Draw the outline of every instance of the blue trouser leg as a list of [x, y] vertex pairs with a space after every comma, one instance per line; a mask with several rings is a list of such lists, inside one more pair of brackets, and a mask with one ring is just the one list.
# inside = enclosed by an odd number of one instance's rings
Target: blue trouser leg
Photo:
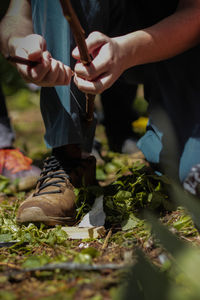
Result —
[[[41, 94], [41, 109], [46, 129], [45, 140], [48, 147], [58, 147], [63, 145], [76, 143], [81, 145], [83, 150], [91, 151], [95, 129], [95, 120], [89, 127], [85, 125], [85, 121], [83, 117], [85, 109], [85, 97], [72, 83], [70, 88], [74, 96], [70, 96], [70, 91], [68, 87], [43, 88]], [[74, 42], [72, 38], [70, 43], [69, 27], [62, 14], [62, 11], [58, 0], [49, 0], [47, 6], [44, 1], [36, 0], [32, 0], [32, 16], [34, 24], [35, 32], [44, 36], [47, 42], [47, 48], [54, 57], [69, 65], [70, 49], [74, 48]], [[124, 17], [122, 9], [123, 5], [122, 1], [116, 0], [105, 0], [101, 1], [95, 0], [74, 0], [72, 3], [74, 7], [82, 25], [86, 32], [86, 37], [91, 31], [98, 30], [109, 34], [109, 28], [111, 28], [110, 34], [119, 34], [120, 20], [119, 16]], [[71, 66], [74, 66], [75, 62], [71, 57]], [[110, 19], [114, 21], [110, 25]]]
[[[72, 112], [68, 114], [68, 112], [62, 104], [56, 92], [55, 88], [42, 88], [41, 93], [41, 110], [43, 117], [46, 129], [45, 140], [48, 147], [54, 148], [69, 144], [79, 144], [84, 151], [90, 152], [92, 148], [93, 139], [95, 132], [95, 124], [96, 120], [94, 117], [92, 124], [88, 126], [85, 120], [85, 112], [82, 110], [85, 108], [80, 108], [72, 98], [71, 108]], [[83, 103], [85, 102], [84, 95], [81, 95], [83, 99]], [[75, 91], [73, 94], [76, 97]]]
[[199, 86], [200, 78], [199, 70], [200, 66], [199, 46], [171, 59], [152, 65], [151, 76], [147, 80], [145, 84], [146, 96], [149, 102], [150, 123], [146, 134], [141, 140], [139, 145], [148, 160], [164, 170], [164, 172], [176, 177], [183, 181], [186, 177], [193, 165], [200, 163], [200, 90]]

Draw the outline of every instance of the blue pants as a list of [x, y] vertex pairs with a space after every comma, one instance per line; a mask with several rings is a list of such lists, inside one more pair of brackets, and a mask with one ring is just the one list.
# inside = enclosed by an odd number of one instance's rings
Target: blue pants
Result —
[[138, 79], [142, 73], [146, 100], [149, 102], [149, 114], [150, 118], [146, 134], [138, 141], [138, 146], [144, 154], [147, 160], [151, 163], [154, 168], [182, 181], [185, 179], [192, 166], [200, 163], [200, 70], [200, 45], [186, 52], [171, 59], [157, 63], [139, 67], [135, 70], [129, 70], [129, 75], [126, 74], [126, 78], [132, 79], [136, 79], [138, 70]]

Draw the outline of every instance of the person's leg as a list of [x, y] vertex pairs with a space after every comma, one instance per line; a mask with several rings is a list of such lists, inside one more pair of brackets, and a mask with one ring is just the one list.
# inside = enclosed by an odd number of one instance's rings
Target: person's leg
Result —
[[138, 138], [136, 134], [134, 134], [132, 126], [132, 122], [138, 118], [137, 113], [133, 109], [133, 101], [136, 95], [137, 89], [137, 85], [130, 85], [125, 82], [119, 80], [114, 83], [112, 87], [102, 93], [101, 98], [103, 109], [103, 116], [104, 114], [103, 124], [104, 124], [110, 150], [118, 152], [122, 152], [124, 142], [129, 139], [135, 142], [135, 148], [134, 146], [131, 152], [138, 151], [136, 144]]
[[14, 139], [15, 139], [15, 135], [11, 126], [9, 116], [8, 118], [8, 113], [6, 105], [5, 99], [1, 86], [0, 87], [0, 149], [12, 147]]
[[[133, 109], [133, 101], [136, 95], [137, 85], [127, 83], [122, 79], [118, 79], [113, 86], [101, 94], [101, 99], [103, 110], [103, 120], [110, 150], [118, 152], [134, 152], [139, 150], [136, 145], [137, 137], [133, 132], [132, 127], [132, 122], [138, 118], [137, 113]], [[105, 1], [101, 1], [100, 12], [95, 18], [88, 17], [89, 29], [90, 31], [98, 30], [112, 37], [122, 35], [127, 33], [126, 7], [126, 3], [124, 1], [116, 0], [107, 0]]]
[[199, 100], [200, 96], [199, 84], [200, 78], [198, 70], [200, 66], [199, 46], [169, 60], [161, 62], [156, 64], [152, 64], [151, 77], [149, 77], [145, 85], [145, 94], [146, 98], [149, 102], [149, 106], [150, 122], [146, 133], [139, 143], [139, 147], [142, 151], [149, 162], [154, 164], [154, 167], [176, 180], [183, 182], [192, 167], [200, 162], [200, 123], [199, 118], [200, 104]]
[[[51, 157], [44, 161], [44, 167], [34, 193], [22, 203], [18, 211], [17, 219], [19, 223], [38, 222], [42, 222], [48, 225], [62, 224], [66, 224], [70, 225], [76, 223], [76, 215], [74, 187], [80, 187], [81, 185], [96, 184], [96, 179], [95, 174], [96, 170], [95, 158], [88, 153], [91, 152], [95, 128], [95, 120], [88, 126], [85, 117], [85, 97], [72, 83], [70, 88], [63, 86], [52, 88], [42, 88], [41, 93], [41, 110], [46, 129], [45, 140], [48, 147], [52, 149], [52, 153]], [[42, 34], [43, 15], [46, 14], [52, 18], [47, 18], [45, 37], [48, 49], [52, 55], [66, 64], [70, 65], [70, 38], [68, 25], [62, 14], [61, 8], [58, 2], [52, 1], [45, 7], [44, 3], [40, 1], [32, 1], [33, 17], [36, 32]], [[62, 28], [62, 34], [58, 35], [59, 28]]]
[[5, 98], [2, 90], [0, 85], [0, 146], [0, 174], [12, 180], [19, 179], [18, 190], [24, 190], [33, 188], [35, 185], [40, 173], [40, 169], [33, 165], [32, 164], [32, 160], [24, 155], [20, 150], [15, 148], [13, 144], [15, 137], [14, 133], [11, 126], [6, 105]]

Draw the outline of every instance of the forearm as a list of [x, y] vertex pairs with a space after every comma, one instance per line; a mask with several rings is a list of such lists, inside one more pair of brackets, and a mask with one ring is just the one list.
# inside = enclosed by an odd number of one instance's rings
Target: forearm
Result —
[[10, 4], [9, 8], [5, 16], [1, 22], [0, 25], [0, 48], [1, 52], [5, 55], [8, 55], [12, 49], [9, 49], [9, 44], [12, 39], [26, 36], [33, 33], [33, 28], [31, 14], [31, 8], [30, 4], [28, 0], [12, 0]]
[[124, 55], [124, 68], [126, 69], [130, 67], [142, 64], [154, 62], [167, 59], [183, 52], [196, 45], [200, 42], [200, 4], [199, 7], [182, 7], [177, 10], [177, 12], [158, 23], [148, 28], [131, 33], [122, 37], [116, 38], [117, 44], [118, 42]]

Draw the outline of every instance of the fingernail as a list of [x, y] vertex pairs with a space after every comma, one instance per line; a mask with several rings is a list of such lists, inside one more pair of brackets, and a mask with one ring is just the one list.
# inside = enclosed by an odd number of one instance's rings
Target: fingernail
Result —
[[78, 54], [78, 50], [79, 49], [75, 48], [72, 53], [73, 53], [73, 55], [77, 56]]

